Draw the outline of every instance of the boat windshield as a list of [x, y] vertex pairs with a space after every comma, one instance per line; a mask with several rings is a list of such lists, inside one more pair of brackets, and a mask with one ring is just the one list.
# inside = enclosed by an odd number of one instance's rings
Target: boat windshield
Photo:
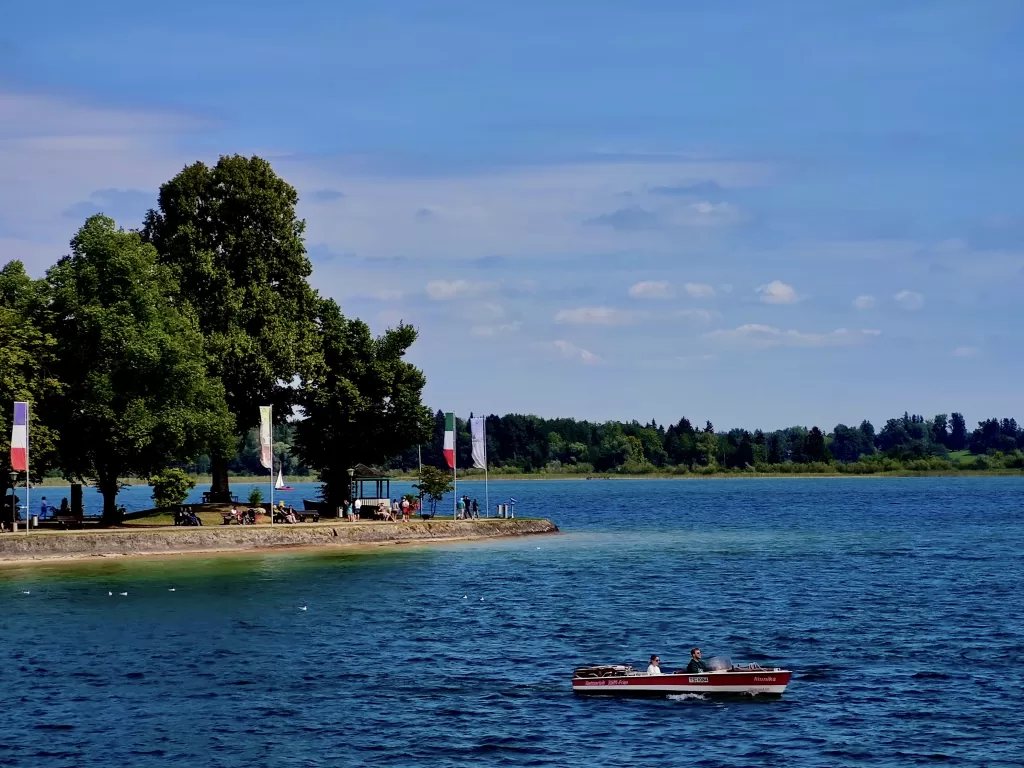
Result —
[[732, 665], [728, 657], [721, 656], [716, 656], [706, 660], [706, 663], [709, 671], [727, 671], [731, 669]]

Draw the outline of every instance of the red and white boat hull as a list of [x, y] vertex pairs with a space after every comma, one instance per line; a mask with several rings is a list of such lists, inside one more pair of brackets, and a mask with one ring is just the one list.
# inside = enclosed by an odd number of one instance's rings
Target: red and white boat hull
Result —
[[598, 677], [586, 677], [574, 676], [572, 683], [574, 692], [578, 694], [621, 695], [654, 695], [687, 694], [782, 696], [791, 678], [792, 671], [776, 669], [754, 671], [714, 671], [697, 675], [683, 674], [665, 674], [659, 675], [633, 674]]

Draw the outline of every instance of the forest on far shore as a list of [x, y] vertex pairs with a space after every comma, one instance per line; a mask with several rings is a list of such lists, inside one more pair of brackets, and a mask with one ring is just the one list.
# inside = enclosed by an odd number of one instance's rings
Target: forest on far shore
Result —
[[[879, 430], [867, 419], [854, 427], [839, 423], [827, 433], [817, 427], [796, 426], [774, 431], [735, 429], [717, 432], [710, 422], [698, 427], [685, 417], [668, 426], [654, 422], [590, 422], [568, 418], [546, 419], [531, 415], [511, 414], [485, 417], [489, 467], [494, 474], [702, 473], [741, 471], [792, 473], [836, 471], [852, 474], [907, 471], [980, 471], [1024, 468], [1024, 431], [1013, 418], [986, 419], [970, 430], [961, 413], [939, 414], [930, 419], [906, 413], [886, 421]], [[442, 411], [434, 414], [433, 439], [399, 454], [384, 467], [402, 473], [416, 472], [420, 456], [425, 465], [446, 467], [442, 452], [444, 420]], [[295, 428], [285, 423], [275, 429], [275, 451], [287, 475], [302, 476], [312, 474], [290, 450]], [[259, 464], [258, 438], [254, 429], [228, 466], [238, 475], [261, 475], [267, 472]], [[457, 454], [460, 470], [472, 467], [469, 423], [458, 418]], [[208, 472], [208, 462], [203, 459], [184, 467], [200, 474]]]

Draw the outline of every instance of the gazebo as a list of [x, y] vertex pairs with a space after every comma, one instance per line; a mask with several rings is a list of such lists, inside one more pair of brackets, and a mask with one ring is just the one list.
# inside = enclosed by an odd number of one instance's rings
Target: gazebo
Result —
[[393, 478], [378, 470], [363, 464], [359, 464], [348, 470], [350, 481], [350, 494], [359, 517], [373, 518], [377, 506], [382, 503], [389, 508], [391, 503], [390, 488], [390, 482]]

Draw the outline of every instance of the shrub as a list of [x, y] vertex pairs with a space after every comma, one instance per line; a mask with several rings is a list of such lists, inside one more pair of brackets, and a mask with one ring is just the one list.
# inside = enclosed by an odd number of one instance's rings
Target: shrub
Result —
[[148, 484], [153, 487], [153, 499], [156, 507], [161, 508], [183, 503], [196, 484], [182, 469], [174, 468], [169, 468], [151, 477]]
[[263, 500], [263, 494], [262, 489], [258, 486], [254, 486], [249, 490], [248, 501], [249, 505], [253, 507], [259, 506]]

